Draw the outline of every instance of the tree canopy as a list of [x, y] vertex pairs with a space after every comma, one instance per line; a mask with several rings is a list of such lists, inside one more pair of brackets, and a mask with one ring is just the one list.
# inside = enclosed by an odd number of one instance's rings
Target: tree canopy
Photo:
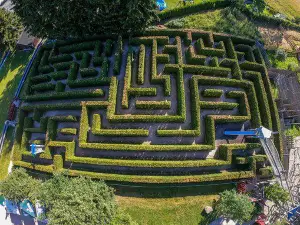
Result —
[[15, 12], [21, 17], [22, 21], [30, 33], [35, 36], [61, 39], [69, 37], [80, 37], [98, 34], [104, 34], [108, 35], [115, 34], [129, 34], [141, 31], [157, 18], [156, 13], [155, 0], [75, 0], [77, 1], [62, 0], [42, 1], [38, 0], [12, 0]]
[[12, 51], [15, 47], [17, 41], [23, 28], [20, 19], [15, 13], [7, 11], [4, 9], [0, 8], [0, 51], [4, 51], [8, 49]]
[[28, 175], [25, 169], [18, 168], [8, 175], [6, 179], [0, 183], [0, 191], [3, 196], [8, 199], [19, 203], [25, 199], [29, 199], [34, 203], [38, 200], [46, 209], [46, 216], [49, 221], [49, 225], [103, 225], [137, 225], [131, 218], [130, 216], [117, 207], [115, 199], [114, 190], [106, 185], [103, 181], [93, 181], [89, 178], [79, 177], [72, 178], [63, 173], [56, 174], [51, 178], [43, 182]]
[[281, 187], [279, 187], [281, 186], [277, 183], [274, 184], [269, 186], [265, 188], [265, 194], [266, 198], [272, 201], [276, 204], [283, 204], [289, 201], [290, 197], [289, 198], [289, 193]]
[[254, 204], [252, 203], [247, 195], [239, 194], [235, 192], [237, 191], [231, 190], [229, 191], [225, 191], [221, 193], [220, 194], [220, 198], [216, 204], [215, 208], [216, 214], [216, 215], [220, 217], [224, 217], [227, 219], [231, 219], [234, 221], [241, 223], [245, 222], [250, 221], [253, 215], [255, 208]]
[[16, 169], [11, 173], [10, 173], [6, 179], [0, 183], [0, 191], [3, 196], [12, 201], [19, 202], [32, 197], [32, 193], [37, 190], [38, 190], [41, 183], [39, 180], [33, 178], [27, 174], [25, 169], [19, 168], [20, 169]]
[[92, 181], [91, 179], [82, 177], [70, 178], [62, 174], [56, 174], [53, 178], [43, 183], [37, 194], [37, 199], [42, 200], [48, 210], [47, 216], [51, 225], [66, 225], [105, 224], [110, 224], [116, 215], [117, 206], [115, 201], [113, 189], [109, 187], [102, 181]]

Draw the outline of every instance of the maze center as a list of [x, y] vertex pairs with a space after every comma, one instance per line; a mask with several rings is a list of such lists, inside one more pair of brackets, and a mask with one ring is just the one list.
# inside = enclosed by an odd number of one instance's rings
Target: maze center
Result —
[[[227, 130], [247, 130], [262, 125], [275, 131], [279, 130], [279, 121], [277, 109], [271, 94], [270, 83], [262, 55], [253, 40], [194, 30], [156, 30], [147, 32], [144, 36], [127, 39], [120, 37], [116, 40], [102, 37], [94, 37], [88, 40], [59, 41], [42, 46], [31, 68], [18, 116], [18, 122], [14, 147], [14, 165], [49, 173], [60, 170], [68, 170], [71, 175], [84, 175], [107, 180], [148, 183], [174, 183], [237, 179], [254, 176], [257, 171], [254, 153], [263, 154], [257, 140], [238, 137], [230, 139], [222, 134]], [[45, 146], [45, 151], [34, 158], [30, 153], [30, 144], [37, 144]], [[276, 135], [274, 141], [281, 150], [280, 135]], [[246, 159], [242, 166], [235, 163], [237, 157]]]

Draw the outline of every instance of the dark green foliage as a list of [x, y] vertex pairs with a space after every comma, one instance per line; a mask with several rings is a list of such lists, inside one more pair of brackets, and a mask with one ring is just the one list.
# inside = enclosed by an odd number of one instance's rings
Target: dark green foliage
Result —
[[0, 8], [0, 22], [1, 20], [0, 27], [0, 31], [1, 35], [0, 42], [0, 48], [1, 52], [5, 52], [7, 50], [11, 50], [15, 49], [17, 40], [18, 40], [23, 28], [19, 17], [13, 12], [8, 11], [2, 8]]
[[98, 72], [98, 71], [93, 68], [82, 68], [84, 69], [80, 69], [80, 73], [82, 77], [92, 77], [97, 76]]
[[47, 214], [48, 218], [52, 225], [65, 225], [110, 224], [116, 215], [117, 206], [114, 197], [113, 189], [109, 187], [102, 181], [93, 181], [90, 179], [82, 177], [76, 178], [70, 178], [62, 174], [56, 174], [53, 178], [43, 183], [37, 194], [38, 199], [42, 200], [48, 210]]
[[49, 83], [43, 83], [34, 85], [31, 86], [32, 90], [37, 91], [45, 91], [54, 90], [55, 88], [55, 84]]
[[276, 204], [284, 204], [288, 202], [290, 198], [289, 193], [285, 190], [277, 183], [274, 184], [269, 186], [265, 188], [265, 194], [266, 198], [272, 201]]
[[22, 201], [26, 199], [30, 198], [33, 190], [38, 190], [41, 182], [29, 176], [23, 168], [18, 168], [20, 169], [16, 169], [6, 177], [4, 181], [1, 182], [0, 189], [1, 194], [6, 198], [13, 201], [18, 202]]
[[227, 219], [231, 219], [240, 223], [247, 222], [251, 220], [254, 210], [254, 205], [251, 201], [249, 197], [246, 195], [241, 194], [237, 194], [235, 190], [230, 190], [232, 191], [225, 191], [221, 193], [220, 194], [220, 198], [218, 202], [216, 204], [215, 209], [217, 216], [221, 217], [221, 216], [226, 218]]
[[63, 54], [61, 55], [49, 57], [49, 62], [52, 63], [56, 63], [63, 62], [72, 61], [73, 59], [73, 57], [71, 55], [67, 54]]
[[61, 63], [53, 64], [54, 68], [56, 68], [57, 71], [66, 70], [68, 70], [72, 64], [74, 62], [63, 62]]
[[91, 55], [87, 52], [83, 54], [82, 59], [80, 64], [80, 68], [88, 68], [90, 64], [91, 56]]
[[205, 89], [203, 92], [203, 96], [206, 97], [219, 97], [223, 94], [223, 90], [219, 89]]
[[[45, 1], [41, 2], [38, 0], [13, 0], [14, 8], [15, 12], [21, 17], [24, 24], [33, 35], [40, 37], [48, 37], [58, 39], [64, 39], [70, 37], [80, 37], [89, 36], [97, 34], [103, 35], [120, 34], [130, 34], [144, 30], [152, 22], [156, 19], [156, 6], [154, 0], [131, 0], [125, 1], [97, 0], [93, 1], [85, 0], [81, 0], [75, 1], [70, 4], [69, 0], [63, 0]], [[67, 52], [60, 49], [61, 53], [65, 53]]]
[[59, 82], [56, 84], [55, 91], [58, 92], [63, 92], [65, 89], [65, 84], [61, 82]]

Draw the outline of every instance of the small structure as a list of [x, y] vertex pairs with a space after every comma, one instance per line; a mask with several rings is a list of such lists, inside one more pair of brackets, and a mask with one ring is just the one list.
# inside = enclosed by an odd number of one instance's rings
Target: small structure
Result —
[[159, 11], [161, 11], [167, 8], [167, 4], [166, 4], [165, 0], [157, 0], [156, 3]]
[[38, 38], [30, 35], [24, 30], [21, 34], [17, 43], [16, 49], [17, 48], [19, 50], [29, 49], [33, 49], [36, 48], [41, 41], [42, 40]]
[[41, 153], [44, 152], [44, 147], [46, 146], [42, 145], [31, 144], [30, 146], [31, 148], [31, 153], [33, 156], [37, 156], [36, 155]]

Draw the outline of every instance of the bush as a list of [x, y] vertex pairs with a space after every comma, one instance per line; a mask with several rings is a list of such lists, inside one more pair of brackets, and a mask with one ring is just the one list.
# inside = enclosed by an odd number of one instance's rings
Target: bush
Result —
[[74, 63], [72, 62], [63, 62], [61, 63], [53, 64], [54, 68], [56, 68], [57, 71], [63, 70], [67, 70], [71, 68], [69, 67]]
[[1, 194], [7, 199], [15, 202], [19, 202], [32, 197], [33, 192], [35, 192], [35, 190], [39, 190], [40, 185], [41, 183], [27, 174], [25, 169], [20, 168], [14, 170], [1, 182], [0, 189]]
[[280, 61], [285, 61], [287, 57], [287, 54], [284, 49], [277, 49], [276, 51], [275, 58]]
[[223, 95], [223, 90], [219, 89], [205, 89], [203, 92], [203, 96], [206, 97], [219, 97], [217, 98], [221, 97], [222, 93]]
[[80, 68], [88, 68], [90, 64], [91, 56], [87, 51], [86, 53], [84, 53], [80, 64]]
[[30, 101], [43, 101], [55, 99], [62, 99], [67, 98], [71, 99], [76, 98], [97, 97], [104, 96], [104, 93], [102, 89], [97, 89], [93, 90], [87, 90], [81, 91], [83, 90], [63, 92], [53, 93], [39, 94], [25, 97], [25, 100]]
[[38, 199], [41, 199], [47, 210], [47, 216], [52, 225], [68, 225], [99, 224], [110, 224], [116, 215], [117, 206], [114, 197], [113, 189], [109, 187], [102, 181], [92, 181], [91, 179], [82, 177], [76, 178], [70, 178], [61, 173], [59, 174], [55, 174], [53, 178], [48, 180], [37, 190], [37, 195]]
[[88, 77], [92, 77], [97, 76], [98, 72], [98, 71], [93, 68], [82, 68], [84, 69], [80, 69], [80, 73], [83, 78]]
[[55, 88], [55, 84], [49, 83], [41, 83], [43, 84], [39, 84], [33, 85], [32, 84], [31, 89], [35, 91], [45, 91], [54, 90]]
[[231, 219], [240, 223], [247, 222], [251, 220], [255, 208], [254, 204], [250, 200], [249, 196], [241, 194], [236, 193], [236, 191], [232, 190], [230, 191], [225, 191], [221, 193], [220, 194], [220, 198], [216, 204], [215, 209], [217, 216], [221, 217], [225, 217], [227, 219]]
[[289, 192], [284, 189], [277, 183], [274, 184], [269, 186], [265, 188], [265, 194], [266, 198], [272, 201], [276, 204], [278, 205], [285, 204], [290, 200]]
[[289, 63], [288, 66], [288, 70], [295, 72], [298, 71], [300, 72], [300, 68], [297, 63], [293, 62], [291, 63]]

